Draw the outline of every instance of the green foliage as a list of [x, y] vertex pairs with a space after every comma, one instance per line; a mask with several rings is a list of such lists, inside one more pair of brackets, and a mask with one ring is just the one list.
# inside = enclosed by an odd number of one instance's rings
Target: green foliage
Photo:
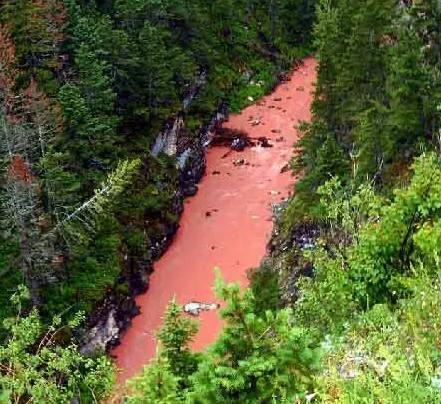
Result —
[[79, 73], [76, 82], [65, 82], [59, 92], [59, 99], [61, 106], [61, 114], [68, 128], [68, 137], [64, 139], [62, 149], [67, 151], [74, 159], [71, 163], [76, 165], [84, 177], [92, 176], [89, 180], [97, 181], [101, 179], [98, 173], [93, 170], [85, 170], [92, 160], [97, 164], [108, 167], [113, 163], [118, 156], [116, 129], [119, 119], [115, 112], [116, 93], [112, 87], [113, 83], [110, 76], [111, 70], [111, 65], [106, 59], [100, 58], [100, 54], [105, 53], [104, 36], [109, 31], [111, 22], [107, 17], [91, 12], [82, 12], [80, 8], [69, 2], [68, 14], [71, 22], [69, 28], [72, 44], [75, 67]]
[[164, 325], [159, 334], [161, 344], [156, 361], [145, 367], [142, 374], [129, 382], [129, 402], [162, 403], [183, 402], [206, 403], [237, 403], [290, 402], [298, 398], [304, 397], [313, 384], [313, 373], [318, 369], [319, 349], [314, 344], [308, 332], [292, 323], [292, 312], [288, 308], [277, 312], [254, 313], [255, 299], [250, 289], [241, 292], [238, 285], [226, 285], [219, 277], [216, 286], [216, 292], [227, 304], [222, 310], [222, 315], [225, 325], [219, 338], [203, 355], [190, 353], [188, 345], [196, 330], [194, 323], [183, 316], [181, 309], [174, 302], [170, 303], [165, 316]]
[[400, 286], [396, 283], [395, 278], [412, 270], [415, 260], [420, 258], [420, 252], [415, 248], [414, 237], [419, 237], [418, 232], [421, 227], [437, 219], [441, 213], [440, 195], [441, 189], [440, 175], [441, 171], [439, 158], [433, 154], [423, 155], [414, 164], [414, 174], [411, 182], [408, 187], [402, 190], [397, 190], [393, 201], [389, 206], [385, 206], [381, 213], [381, 219], [376, 223], [370, 224], [360, 232], [360, 241], [350, 253], [350, 259], [351, 273], [356, 285], [360, 285], [357, 294], [362, 303], [368, 305], [386, 298], [393, 300], [395, 294], [400, 293]]
[[243, 74], [235, 85], [234, 83], [234, 89], [228, 99], [229, 106], [232, 112], [238, 112], [245, 107], [251, 104], [266, 94], [273, 88], [276, 83], [277, 77], [276, 67], [274, 65], [267, 61], [258, 60], [250, 66], [252, 77], [252, 79], [246, 77], [248, 76]]
[[338, 144], [334, 136], [329, 134], [322, 123], [312, 122], [309, 126], [303, 125], [302, 127], [305, 132], [302, 139], [299, 141], [299, 145], [303, 150], [294, 156], [292, 163], [294, 170], [299, 173], [306, 168], [307, 174], [299, 180], [296, 186], [296, 193], [290, 202], [285, 217], [286, 227], [292, 227], [297, 217], [299, 222], [302, 218], [308, 218], [315, 219], [320, 216], [317, 207], [319, 199], [316, 190], [334, 175], [337, 176], [343, 180], [347, 180], [349, 168], [349, 163], [345, 158], [343, 150]]
[[323, 335], [332, 331], [341, 330], [349, 316], [357, 310], [358, 306], [354, 300], [353, 291], [354, 284], [348, 270], [348, 248], [359, 244], [359, 231], [370, 224], [377, 224], [381, 207], [381, 200], [374, 192], [371, 186], [364, 184], [357, 188], [342, 185], [339, 179], [335, 177], [327, 182], [318, 189], [317, 193], [320, 197], [319, 212], [326, 229], [326, 234], [313, 251], [304, 253], [305, 257], [314, 268], [314, 278], [303, 278], [299, 279], [299, 287], [302, 292], [299, 299], [296, 303], [295, 318], [306, 327], [318, 330]]
[[188, 346], [196, 333], [198, 328], [196, 323], [190, 320], [182, 315], [182, 308], [173, 300], [167, 308], [164, 319], [164, 324], [158, 334], [161, 350], [161, 354], [167, 361], [173, 374], [177, 377], [181, 387], [187, 387], [188, 381], [188, 377], [197, 369], [197, 356], [193, 354]]
[[[323, 219], [327, 221], [328, 231], [322, 242], [326, 249], [318, 248], [309, 258], [313, 262], [315, 270], [315, 278], [303, 281], [307, 290], [313, 289], [313, 292], [304, 293], [299, 302], [300, 312], [304, 316], [311, 312], [314, 305], [321, 314], [314, 317], [326, 322], [327, 306], [350, 308], [356, 300], [363, 307], [368, 307], [376, 303], [387, 301], [392, 302], [407, 293], [402, 277], [411, 275], [415, 266], [422, 262], [428, 262], [435, 272], [437, 266], [437, 249], [430, 248], [438, 242], [437, 224], [432, 230], [432, 223], [438, 223], [438, 218], [441, 214], [439, 200], [441, 167], [438, 157], [433, 154], [427, 154], [417, 159], [414, 165], [414, 174], [409, 185], [403, 189], [395, 191], [394, 199], [390, 203], [377, 197], [369, 186], [361, 186], [351, 197], [337, 179], [333, 179], [320, 188]], [[319, 307], [326, 300], [328, 305]]]
[[357, 235], [362, 225], [366, 225], [369, 222], [376, 222], [378, 219], [379, 210], [381, 206], [381, 201], [372, 188], [371, 184], [362, 184], [355, 190], [348, 187], [343, 187], [340, 180], [335, 176], [318, 189], [317, 193], [320, 197], [320, 205], [321, 217], [329, 227], [332, 237], [337, 232], [343, 232], [348, 237], [352, 237]]
[[268, 265], [264, 265], [256, 269], [252, 269], [249, 273], [248, 277], [250, 280], [250, 285], [254, 298], [253, 306], [254, 310], [257, 315], [263, 315], [268, 310], [275, 311], [281, 308], [281, 299], [279, 286], [279, 277], [277, 273], [273, 271], [269, 264]]
[[84, 357], [79, 353], [76, 345], [72, 341], [66, 345], [60, 345], [59, 340], [64, 332], [77, 326], [83, 317], [78, 315], [65, 326], [61, 324], [59, 316], [54, 318], [51, 324], [47, 329], [42, 323], [38, 314], [35, 309], [25, 316], [22, 310], [22, 304], [30, 296], [25, 288], [20, 287], [17, 293], [12, 296], [11, 303], [17, 307], [17, 317], [5, 319], [3, 325], [8, 335], [5, 341], [0, 347], [0, 355], [1, 367], [0, 376], [1, 402], [20, 402], [24, 400], [31, 400], [37, 403], [57, 403], [68, 402], [79, 397], [87, 402], [98, 402], [109, 394], [114, 382], [114, 369], [107, 357], [100, 357], [93, 359]]
[[145, 367], [142, 373], [128, 382], [129, 394], [125, 402], [132, 404], [174, 404], [180, 402], [178, 394], [178, 377], [174, 375], [170, 366], [165, 357], [160, 355], [147, 367]]
[[439, 255], [440, 185], [441, 163], [438, 156], [432, 153], [420, 156], [413, 165], [413, 175], [407, 187], [395, 190], [392, 200], [377, 197], [367, 185], [352, 189], [342, 186], [338, 179], [333, 179], [320, 188], [323, 219], [327, 225], [324, 235], [315, 248], [305, 254], [314, 267], [314, 277], [299, 281], [300, 297], [294, 305], [295, 322], [309, 329], [325, 349], [324, 370], [317, 378], [316, 392], [320, 401], [345, 403], [366, 402], [437, 402], [441, 400], [439, 335], [440, 319], [437, 308], [439, 304]]
[[197, 323], [183, 315], [181, 307], [174, 300], [169, 303], [165, 314], [163, 326], [157, 334], [160, 342], [156, 358], [152, 363], [146, 366], [141, 374], [128, 382], [129, 395], [126, 400], [130, 403], [161, 403], [166, 404], [180, 402], [185, 399], [190, 387], [189, 377], [197, 370], [199, 355], [191, 352], [189, 345], [197, 331]]
[[323, 248], [317, 248], [317, 250], [309, 257], [314, 268], [314, 278], [301, 278], [298, 282], [298, 286], [300, 290], [300, 298], [296, 301], [295, 306], [294, 317], [299, 324], [312, 330], [320, 335], [325, 335], [332, 332], [341, 330], [344, 326], [347, 320], [358, 308], [353, 299], [352, 286], [349, 278], [344, 266], [344, 259], [340, 253], [334, 257], [330, 257]]
[[291, 310], [287, 309], [276, 312], [267, 311], [261, 316], [256, 315], [253, 309], [254, 297], [249, 289], [241, 293], [238, 285], [226, 285], [218, 278], [216, 286], [217, 293], [226, 303], [226, 307], [221, 311], [225, 324], [221, 335], [215, 344], [208, 351], [208, 360], [202, 360], [197, 371], [193, 377], [194, 391], [191, 396], [195, 402], [218, 403], [224, 402], [249, 403], [293, 401], [304, 396], [312, 385], [312, 373], [316, 370], [318, 362], [318, 351], [314, 346], [307, 331], [292, 324]]
[[330, 348], [327, 361], [329, 371], [320, 377], [319, 384], [320, 398], [324, 401], [345, 403], [381, 401], [387, 403], [439, 402], [441, 398], [439, 387], [439, 374], [440, 354], [438, 346], [440, 321], [437, 308], [439, 304], [439, 282], [435, 281], [435, 285], [427, 286], [434, 281], [423, 270], [411, 281], [413, 297], [402, 301], [394, 311], [390, 311], [385, 305], [377, 305], [367, 312], [356, 318], [349, 329]]
[[94, 190], [94, 196], [90, 198], [60, 220], [53, 232], [59, 232], [67, 239], [73, 243], [78, 243], [82, 242], [84, 238], [87, 238], [87, 232], [93, 232], [97, 221], [101, 220], [111, 213], [112, 207], [114, 206], [117, 199], [128, 186], [136, 175], [141, 163], [139, 159], [135, 159], [131, 161], [120, 161], [114, 171], [110, 172], [105, 181], [103, 181], [100, 187]]
[[[439, 96], [440, 92], [439, 55], [439, 4], [430, 1], [407, 4], [385, 1], [324, 1], [320, 3], [315, 31], [319, 67], [312, 122], [304, 126], [304, 138], [299, 142], [300, 152], [294, 161], [294, 167], [305, 175], [296, 188], [296, 194], [285, 215], [285, 231], [289, 232], [295, 223], [305, 218], [319, 222], [323, 233], [314, 250], [304, 254], [314, 267], [313, 278], [302, 278], [298, 284], [300, 296], [293, 308], [296, 323], [308, 328], [325, 347], [324, 370], [317, 378], [316, 399], [322, 402], [358, 403], [382, 402], [387, 403], [440, 402], [439, 317], [436, 308], [439, 300], [440, 190], [440, 158], [432, 153], [423, 154], [414, 162], [412, 178], [408, 178], [409, 157], [417, 155], [421, 143], [430, 148], [439, 147]], [[382, 196], [375, 194], [374, 189], [384, 191]]]
[[119, 228], [114, 219], [110, 218], [100, 220], [98, 229], [93, 233], [94, 237], [89, 237], [86, 242], [75, 244], [75, 258], [67, 263], [68, 274], [61, 284], [49, 285], [43, 292], [45, 304], [40, 310], [45, 319], [51, 317], [52, 313], [61, 312], [70, 306], [87, 313], [92, 311], [95, 305], [101, 301], [103, 296], [114, 286], [115, 280], [120, 272], [120, 258], [117, 252], [121, 245], [121, 241], [116, 235]]
[[420, 153], [419, 146], [429, 140], [430, 146], [438, 146], [439, 118], [438, 104], [440, 79], [439, 68], [426, 50], [440, 47], [439, 35], [423, 33], [418, 24], [432, 24], [437, 15], [432, 6], [421, 12], [421, 4], [398, 7], [395, 1], [372, 1], [364, 2], [342, 0], [336, 1], [322, 0], [319, 5], [317, 22], [315, 28], [315, 42], [318, 52], [319, 66], [312, 122], [304, 126], [304, 135], [298, 144], [300, 152], [294, 162], [295, 169], [305, 174], [299, 183], [291, 211], [300, 213], [299, 217], [317, 218], [317, 205], [316, 190], [332, 176], [339, 176], [343, 182], [352, 177], [358, 183], [373, 179], [376, 187], [393, 186], [403, 173], [395, 171], [408, 165], [412, 157]]

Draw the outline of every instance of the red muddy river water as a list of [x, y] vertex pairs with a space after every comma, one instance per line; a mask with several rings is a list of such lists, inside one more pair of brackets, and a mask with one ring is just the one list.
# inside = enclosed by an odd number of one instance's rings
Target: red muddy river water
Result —
[[[309, 120], [313, 86], [316, 75], [316, 60], [307, 57], [302, 65], [293, 72], [291, 80], [280, 84], [271, 95], [265, 97], [236, 115], [232, 115], [223, 126], [244, 131], [254, 138], [266, 136], [274, 147], [264, 148], [259, 146], [248, 148], [241, 152], [231, 152], [227, 157], [223, 157], [229, 149], [224, 147], [213, 147], [208, 150], [206, 174], [200, 183], [198, 194], [186, 200], [178, 231], [170, 248], [155, 265], [155, 272], [151, 275], [149, 291], [136, 299], [142, 313], [133, 319], [133, 323], [122, 339], [122, 343], [112, 353], [120, 370], [119, 381], [123, 381], [137, 373], [154, 357], [156, 350], [155, 333], [162, 322], [162, 317], [168, 302], [175, 296], [179, 303], [184, 304], [193, 301], [211, 303], [216, 301], [212, 289], [214, 282], [214, 268], [219, 267], [225, 279], [247, 285], [247, 269], [258, 266], [264, 256], [273, 225], [271, 205], [279, 202], [291, 193], [295, 179], [289, 171], [283, 170], [292, 155], [293, 145], [299, 136], [295, 126], [302, 120]], [[200, 329], [193, 344], [194, 349], [199, 350], [215, 340], [221, 328], [218, 310], [200, 313]], [[244, 165], [233, 165], [239, 159], [245, 159]]]

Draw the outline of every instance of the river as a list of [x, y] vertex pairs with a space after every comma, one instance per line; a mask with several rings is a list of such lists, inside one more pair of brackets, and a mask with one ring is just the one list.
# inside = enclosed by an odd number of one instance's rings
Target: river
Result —
[[[272, 205], [288, 197], [292, 191], [295, 179], [286, 167], [292, 155], [293, 147], [299, 136], [297, 128], [299, 121], [310, 119], [310, 109], [314, 82], [316, 75], [316, 61], [312, 58], [306, 58], [301, 66], [294, 70], [290, 80], [282, 83], [272, 93], [246, 108], [240, 114], [232, 115], [223, 127], [245, 131], [254, 138], [266, 136], [274, 147], [250, 147], [241, 152], [231, 152], [225, 157], [229, 149], [225, 147], [212, 147], [207, 152], [207, 171], [199, 186], [199, 191], [195, 196], [187, 199], [178, 232], [171, 246], [155, 266], [155, 270], [151, 276], [149, 291], [136, 299], [142, 313], [133, 319], [133, 323], [124, 336], [121, 343], [112, 353], [120, 370], [119, 381], [123, 381], [137, 373], [154, 357], [156, 350], [155, 334], [162, 321], [162, 317], [168, 302], [174, 297], [181, 304], [196, 301], [207, 303], [216, 302], [212, 289], [214, 282], [214, 268], [219, 267], [225, 279], [247, 285], [247, 269], [258, 266], [266, 252], [266, 248], [272, 229]], [[193, 349], [200, 350], [215, 340], [221, 328], [218, 310], [202, 312], [199, 317], [200, 329], [193, 344]]]

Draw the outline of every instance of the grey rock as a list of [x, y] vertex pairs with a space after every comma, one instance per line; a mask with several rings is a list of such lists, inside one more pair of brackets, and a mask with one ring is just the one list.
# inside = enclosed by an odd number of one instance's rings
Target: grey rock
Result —
[[247, 145], [247, 143], [245, 139], [241, 138], [236, 138], [232, 141], [231, 145], [231, 149], [239, 152], [244, 150]]
[[193, 184], [191, 184], [187, 186], [183, 191], [184, 196], [188, 197], [189, 196], [193, 196], [197, 193], [198, 189], [197, 185]]
[[98, 352], [104, 352], [111, 341], [119, 338], [120, 330], [117, 323], [114, 309], [111, 309], [107, 316], [102, 319], [99, 323], [88, 331], [85, 340], [80, 349], [80, 352], [85, 355], [92, 355]]

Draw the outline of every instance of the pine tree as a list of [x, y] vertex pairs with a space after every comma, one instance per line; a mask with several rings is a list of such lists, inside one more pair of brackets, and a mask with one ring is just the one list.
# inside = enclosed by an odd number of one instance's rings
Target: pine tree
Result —
[[188, 378], [196, 370], [198, 362], [197, 355], [191, 352], [189, 345], [196, 333], [198, 328], [195, 322], [183, 316], [181, 307], [173, 300], [168, 306], [164, 318], [164, 323], [158, 334], [160, 345], [160, 357], [164, 357], [168, 364], [172, 373], [177, 379], [180, 387], [185, 388], [189, 386]]
[[423, 64], [426, 74], [430, 75], [428, 86], [428, 92], [431, 95], [424, 99], [425, 131], [426, 137], [436, 142], [438, 148], [441, 150], [441, 114], [440, 112], [441, 98], [441, 28], [440, 24], [441, 18], [441, 8], [439, 3], [435, 0], [425, 1], [415, 1], [409, 9], [407, 16], [409, 20], [409, 24], [419, 37], [423, 45], [421, 50], [422, 54]]
[[291, 312], [288, 308], [275, 313], [269, 311], [260, 317], [255, 314], [253, 307], [254, 298], [250, 289], [241, 293], [238, 285], [226, 285], [218, 278], [216, 288], [218, 295], [226, 301], [226, 306], [222, 311], [222, 317], [225, 323], [222, 333], [216, 343], [208, 351], [208, 355], [201, 360], [198, 370], [192, 378], [194, 391], [189, 394], [193, 402], [212, 403], [233, 402], [237, 403], [290, 402], [305, 396], [312, 384], [312, 375], [317, 366], [318, 352], [307, 332], [291, 323]]
[[164, 113], [160, 110], [165, 107], [166, 113], [170, 113], [167, 106], [175, 105], [177, 100], [177, 94], [173, 79], [173, 71], [170, 62], [170, 58], [167, 52], [167, 31], [153, 26], [147, 21], [139, 34], [139, 43], [141, 58], [139, 69], [144, 72], [144, 83], [137, 83], [140, 87], [146, 89], [145, 100], [147, 122], [157, 117], [164, 118]]
[[126, 399], [128, 404], [175, 404], [181, 401], [178, 394], [178, 382], [179, 378], [172, 371], [170, 365], [165, 357], [160, 354], [149, 366], [145, 367], [141, 375], [132, 379], [128, 383], [129, 395]]
[[87, 197], [91, 190], [103, 179], [105, 171], [111, 169], [114, 163], [119, 157], [117, 130], [119, 119], [115, 112], [116, 95], [113, 88], [113, 80], [111, 76], [111, 66], [104, 57], [107, 53], [107, 38], [103, 38], [108, 31], [110, 20], [91, 9], [82, 10], [79, 6], [68, 2], [68, 15], [70, 20], [69, 31], [71, 38], [71, 44], [77, 76], [75, 80], [68, 81], [60, 88], [59, 93], [61, 112], [66, 128], [66, 134], [58, 146], [59, 150], [66, 152], [70, 158], [70, 162], [83, 177], [83, 196]]

